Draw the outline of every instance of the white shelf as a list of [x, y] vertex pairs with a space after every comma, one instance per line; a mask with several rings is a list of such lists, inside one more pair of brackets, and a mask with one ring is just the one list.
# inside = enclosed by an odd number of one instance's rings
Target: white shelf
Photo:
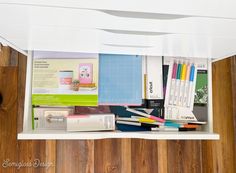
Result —
[[18, 139], [23, 140], [47, 140], [45, 139], [60, 140], [66, 139], [74, 140], [81, 139], [79, 140], [93, 139], [97, 139], [118, 138], [138, 138], [143, 139], [164, 140], [217, 140], [219, 139], [219, 135], [214, 133], [204, 132], [153, 132], [155, 131], [151, 132], [150, 131], [146, 132], [121, 132], [117, 131], [111, 132], [78, 132], [70, 133], [72, 132], [50, 130], [47, 130], [43, 131], [31, 131], [23, 132], [18, 134]]

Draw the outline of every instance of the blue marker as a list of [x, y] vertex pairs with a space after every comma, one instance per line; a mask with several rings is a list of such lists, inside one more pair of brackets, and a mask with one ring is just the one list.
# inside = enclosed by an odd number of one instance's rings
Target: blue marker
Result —
[[194, 81], [194, 77], [195, 67], [193, 63], [190, 70], [190, 81], [193, 82]]
[[194, 81], [195, 71], [195, 67], [193, 63], [191, 66], [190, 72], [189, 83], [189, 88], [188, 97], [187, 106], [190, 107], [192, 100], [193, 96], [194, 98], [194, 92], [193, 94], [194, 90], [193, 92]]
[[182, 126], [180, 124], [168, 121], [167, 121], [163, 124], [168, 127], [173, 127], [178, 128]]

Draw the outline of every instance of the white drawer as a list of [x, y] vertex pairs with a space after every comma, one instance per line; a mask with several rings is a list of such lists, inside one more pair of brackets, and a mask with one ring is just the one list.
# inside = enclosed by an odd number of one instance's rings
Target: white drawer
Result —
[[[27, 50], [42, 50], [72, 52], [97, 52], [150, 55], [165, 56], [202, 57], [208, 57], [219, 58], [229, 56], [235, 54], [236, 34], [236, 24], [234, 11], [230, 12], [233, 5], [229, 3], [219, 6], [213, 7], [214, 3], [198, 1], [189, 3], [187, 0], [182, 1], [185, 5], [178, 3], [172, 4], [174, 8], [170, 8], [170, 4], [165, 1], [152, 1], [148, 3], [143, 0], [138, 2], [132, 1], [111, 1], [103, 0], [98, 3], [94, 1], [81, 1], [77, 2], [71, 1], [62, 1], [57, 2], [51, 1], [30, 2], [26, 0], [16, 1], [13, 0], [0, 3], [0, 15], [5, 17], [1, 19], [0, 30], [0, 41], [12, 46], [21, 52], [27, 54]], [[9, 13], [9, 11], [14, 11], [14, 13]], [[225, 42], [229, 44], [221, 44]]]
[[[209, 93], [208, 98], [209, 96], [208, 103], [208, 110], [207, 125], [204, 125], [203, 131], [185, 132], [122, 132], [118, 131], [110, 132], [76, 132], [76, 133], [59, 130], [59, 131], [54, 130], [50, 130], [32, 131], [32, 117], [31, 94], [32, 72], [32, 61], [33, 59], [30, 51], [28, 58], [27, 67], [27, 71], [25, 103], [25, 108], [23, 126], [23, 132], [18, 134], [18, 139], [76, 139], [92, 139], [115, 138], [132, 138], [155, 139], [183, 139], [187, 140], [188, 139], [192, 140], [196, 139], [200, 139], [204, 140], [208, 139], [214, 140], [219, 139], [219, 135], [213, 132], [213, 126], [212, 103], [212, 90], [211, 79], [212, 81], [211, 72], [211, 62], [210, 58], [208, 61], [208, 89]], [[66, 55], [61, 54], [62, 57]], [[49, 55], [51, 53], [46, 53]]]
[[[215, 60], [235, 54], [236, 36], [236, 24], [235, 2], [231, 1], [230, 3], [221, 2], [215, 3], [211, 0], [205, 1], [194, 1], [183, 0], [180, 2], [175, 2], [168, 0], [150, 0], [148, 3], [144, 0], [118, 0], [100, 0], [99, 3], [92, 0], [69, 1], [61, 0], [57, 1], [49, 0], [34, 1], [24, 0], [4, 0], [0, 2], [0, 15], [5, 17], [1, 19], [0, 30], [0, 42], [4, 43], [11, 46], [21, 52], [28, 55], [26, 96], [25, 105], [24, 125], [23, 132], [18, 135], [18, 139], [87, 139], [110, 138], [136, 138], [159, 139], [218, 139], [219, 135], [213, 133], [212, 108], [211, 63]], [[206, 125], [203, 132], [162, 133], [152, 132], [139, 132], [133, 133], [121, 132], [67, 133], [63, 131], [47, 131], [35, 132], [31, 130], [31, 92], [32, 59], [31, 50], [41, 51], [48, 51], [96, 53], [166, 56], [170, 56], [200, 58], [208, 58], [209, 64], [208, 82], [209, 86], [208, 125]], [[14, 13], [9, 13], [9, 11], [14, 11]]]
[[135, 0], [118, 0], [120, 1], [114, 0], [100, 0], [99, 2], [92, 0], [81, 0], [77, 1], [71, 0], [43, 0], [39, 1], [25, 0], [1, 0], [1, 4], [22, 5], [32, 6], [51, 7], [58, 8], [81, 9], [87, 9], [106, 10], [119, 11], [123, 12], [126, 11], [142, 13], [163, 14], [167, 14], [193, 16], [206, 16], [213, 17], [232, 18], [236, 18], [235, 10], [234, 9], [235, 5], [235, 1], [231, 0], [226, 2], [220, 1], [216, 3], [214, 0], [182, 0], [177, 2], [170, 0], [148, 0], [150, 1], [142, 0], [137, 1]]
[[[68, 52], [101, 53], [143, 55], [170, 56], [195, 57], [211, 57], [211, 51], [209, 43], [208, 38], [204, 37], [198, 37], [194, 35], [177, 35], [179, 34], [162, 35], [136, 34], [136, 32], [131, 33], [129, 32], [117, 32], [104, 30], [94, 29], [77, 29], [75, 30], [67, 28], [59, 28], [55, 31], [53, 27], [38, 27], [36, 32], [37, 34], [37, 38], [33, 39], [30, 44], [29, 50], [61, 51]], [[31, 30], [34, 32], [34, 29]]]

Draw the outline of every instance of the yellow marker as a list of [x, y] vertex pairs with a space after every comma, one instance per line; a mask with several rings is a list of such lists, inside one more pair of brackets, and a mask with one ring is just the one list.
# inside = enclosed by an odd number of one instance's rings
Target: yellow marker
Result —
[[184, 63], [182, 67], [181, 80], [186, 80], [186, 77], [187, 65], [185, 64]]
[[157, 121], [147, 118], [140, 118], [138, 119], [140, 123], [153, 123]]
[[177, 105], [180, 106], [184, 105], [183, 104], [184, 91], [185, 87], [186, 73], [187, 69], [187, 65], [184, 63], [183, 62], [181, 74], [181, 79], [180, 77], [181, 81], [181, 82], [179, 90], [179, 96], [177, 101]]

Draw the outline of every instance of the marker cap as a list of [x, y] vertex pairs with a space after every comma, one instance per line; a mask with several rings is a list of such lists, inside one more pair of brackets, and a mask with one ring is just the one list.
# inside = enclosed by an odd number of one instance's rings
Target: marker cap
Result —
[[188, 64], [187, 67], [186, 75], [186, 79], [189, 80], [190, 78], [190, 64]]
[[193, 81], [194, 79], [195, 68], [194, 64], [191, 65], [190, 76], [190, 81]]
[[177, 75], [177, 79], [180, 79], [181, 75], [182, 67], [181, 63], [178, 64]]
[[176, 79], [177, 67], [178, 66], [176, 62], [174, 62], [173, 67], [172, 75], [172, 79]]
[[187, 67], [185, 63], [182, 65], [182, 66], [181, 80], [186, 80], [186, 75]]

